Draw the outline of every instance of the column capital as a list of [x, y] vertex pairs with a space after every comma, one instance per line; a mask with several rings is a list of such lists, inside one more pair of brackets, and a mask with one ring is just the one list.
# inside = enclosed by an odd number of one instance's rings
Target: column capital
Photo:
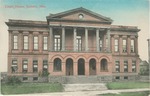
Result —
[[135, 38], [138, 38], [138, 35], [136, 35]]
[[132, 37], [130, 36], [132, 35], [127, 35], [128, 38]]

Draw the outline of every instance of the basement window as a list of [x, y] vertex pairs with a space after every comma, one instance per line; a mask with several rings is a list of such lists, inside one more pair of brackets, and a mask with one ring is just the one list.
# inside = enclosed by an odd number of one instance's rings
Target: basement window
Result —
[[28, 77], [23, 77], [23, 81], [29, 80], [28, 79]]
[[33, 81], [37, 81], [38, 79], [38, 77], [33, 77]]
[[121, 78], [118, 76], [116, 76], [115, 79], [118, 80]]

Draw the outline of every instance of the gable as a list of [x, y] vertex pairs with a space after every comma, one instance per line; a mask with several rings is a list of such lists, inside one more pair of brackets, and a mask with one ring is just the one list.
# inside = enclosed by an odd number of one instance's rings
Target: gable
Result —
[[55, 14], [50, 14], [52, 15], [47, 16], [47, 20], [51, 19], [55, 19], [56, 21], [56, 19], [69, 20], [78, 20], [87, 21], [91, 21], [106, 22], [110, 23], [113, 21], [109, 18], [96, 13], [84, 8], [80, 7], [81, 8], [78, 8], [67, 11]]
[[[81, 20], [94, 21], [106, 21], [102, 18], [99, 18], [95, 16], [91, 16], [93, 15], [88, 13], [82, 12], [76, 12], [62, 17], [60, 18], [71, 20]], [[81, 17], [82, 16], [84, 17]]]

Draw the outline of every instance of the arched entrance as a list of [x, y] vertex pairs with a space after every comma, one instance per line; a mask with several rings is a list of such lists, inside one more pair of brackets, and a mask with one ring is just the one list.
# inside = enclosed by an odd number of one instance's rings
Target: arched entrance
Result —
[[78, 60], [78, 75], [85, 75], [85, 63], [84, 58], [83, 60], [82, 58]]
[[101, 65], [101, 71], [108, 71], [108, 67], [107, 60], [106, 59], [102, 59], [101, 62], [100, 67]]
[[66, 61], [66, 75], [69, 76], [69, 75], [73, 75], [73, 60], [70, 58], [69, 57]]
[[90, 59], [89, 64], [89, 74], [92, 75], [96, 75], [96, 60], [94, 59]]

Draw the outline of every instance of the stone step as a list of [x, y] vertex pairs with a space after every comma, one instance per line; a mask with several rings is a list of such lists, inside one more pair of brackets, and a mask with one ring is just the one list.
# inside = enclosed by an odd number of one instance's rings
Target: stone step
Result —
[[69, 84], [76, 84], [77, 82], [77, 84], [90, 83], [99, 83], [99, 81], [97, 77], [98, 76], [76, 76], [78, 77], [74, 76], [70, 76], [72, 77], [66, 77], [66, 83]]
[[64, 88], [65, 91], [68, 92], [82, 91], [96, 91], [107, 90], [107, 88], [105, 84], [106, 83], [89, 83], [87, 84], [63, 84]]

